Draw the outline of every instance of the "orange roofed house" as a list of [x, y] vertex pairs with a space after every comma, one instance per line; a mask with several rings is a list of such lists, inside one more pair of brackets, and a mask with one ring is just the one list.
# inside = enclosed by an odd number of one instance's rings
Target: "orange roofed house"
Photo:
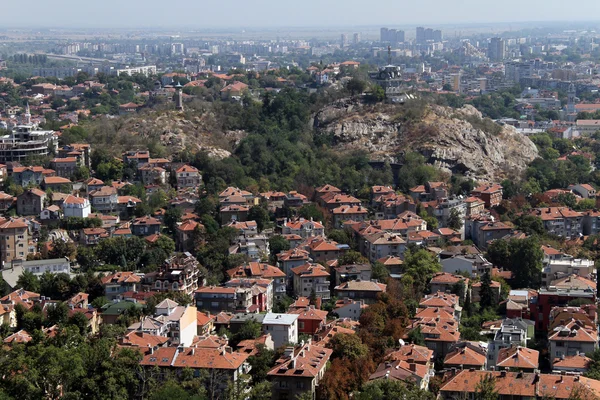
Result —
[[108, 275], [101, 279], [101, 283], [104, 288], [107, 299], [112, 300], [118, 298], [123, 293], [131, 291], [135, 292], [139, 290], [141, 286], [141, 277], [132, 272], [116, 272], [116, 273]]
[[325, 372], [327, 365], [332, 353], [332, 350], [312, 344], [309, 340], [309, 342], [296, 347], [287, 347], [282, 357], [277, 360], [275, 367], [268, 372], [268, 378], [272, 383], [272, 400], [291, 400], [306, 392], [310, 392], [314, 396], [317, 387]]
[[471, 192], [472, 196], [479, 198], [484, 201], [486, 208], [490, 208], [499, 205], [502, 200], [503, 190], [502, 186], [497, 184], [493, 184], [489, 185], [483, 185], [476, 188]]
[[265, 263], [253, 262], [248, 263], [226, 271], [230, 279], [240, 278], [242, 279], [246, 278], [259, 279], [269, 279], [273, 280], [274, 292], [275, 297], [279, 298], [286, 294], [286, 276], [284, 272], [277, 267]]

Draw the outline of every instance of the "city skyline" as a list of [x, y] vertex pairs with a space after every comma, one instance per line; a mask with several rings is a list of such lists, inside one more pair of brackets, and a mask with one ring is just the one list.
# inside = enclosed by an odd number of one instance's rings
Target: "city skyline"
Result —
[[[88, 7], [73, 0], [64, 0], [59, 8], [42, 0], [31, 0], [29, 4], [35, 13], [23, 13], [20, 3], [10, 2], [4, 6], [5, 15], [11, 15], [10, 21], [5, 21], [5, 27], [35, 27], [146, 28], [169, 28], [176, 27], [202, 29], [233, 27], [264, 28], [291, 27], [304, 27], [335, 28], [347, 26], [390, 25], [414, 26], [420, 24], [446, 25], [453, 24], [540, 22], [589, 22], [589, 16], [600, 10], [598, 3], [592, 0], [582, 0], [577, 7], [567, 8], [558, 0], [522, 2], [511, 0], [494, 4], [468, 0], [450, 6], [439, 0], [430, 1], [425, 9], [416, 3], [409, 4], [383, 0], [369, 9], [365, 9], [364, 2], [356, 0], [331, 0], [325, 9], [322, 3], [315, 0], [309, 0], [299, 5], [288, 4], [266, 0], [250, 3], [233, 0], [226, 10], [218, 3], [199, 3], [188, 0], [182, 0], [171, 10], [160, 9], [164, 5], [154, 0], [145, 1], [129, 0], [125, 9], [122, 2], [107, 0], [102, 8]], [[123, 10], [119, 14], [113, 10]]]

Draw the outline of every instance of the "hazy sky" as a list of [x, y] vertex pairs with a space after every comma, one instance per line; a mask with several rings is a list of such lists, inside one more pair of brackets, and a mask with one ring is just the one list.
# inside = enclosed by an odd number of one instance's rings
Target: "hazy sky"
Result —
[[173, 27], [179, 22], [187, 27], [197, 28], [232, 27], [280, 27], [291, 26], [298, 27], [309, 26], [330, 27], [372, 25], [385, 25], [396, 26], [422, 24], [451, 24], [481, 22], [561, 21], [576, 21], [600, 19], [600, 0], [580, 0], [574, 3], [563, 0], [416, 0], [298, 0], [179, 0], [175, 1], [149, 0], [104, 0], [99, 2], [75, 0], [30, 0], [26, 1], [4, 0], [2, 5], [3, 25], [17, 26], [112, 27]]

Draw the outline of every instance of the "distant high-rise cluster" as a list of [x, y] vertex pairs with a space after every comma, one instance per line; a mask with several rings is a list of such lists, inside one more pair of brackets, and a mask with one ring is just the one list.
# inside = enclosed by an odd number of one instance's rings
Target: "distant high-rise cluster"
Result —
[[341, 34], [340, 43], [341, 47], [347, 47], [348, 45], [348, 35], [344, 33]]
[[499, 37], [491, 38], [488, 48], [488, 58], [493, 61], [501, 61], [506, 58], [506, 41]]
[[389, 43], [393, 45], [400, 43], [405, 43], [405, 32], [402, 30], [393, 29], [385, 28], [381, 28], [380, 33], [380, 41], [383, 43]]
[[443, 39], [441, 30], [435, 30], [431, 28], [417, 27], [416, 30], [416, 44], [425, 44], [429, 42], [441, 42]]

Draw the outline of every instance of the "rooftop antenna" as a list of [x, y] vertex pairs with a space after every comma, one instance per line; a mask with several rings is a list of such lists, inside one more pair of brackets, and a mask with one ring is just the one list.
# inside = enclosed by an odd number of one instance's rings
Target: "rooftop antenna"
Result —
[[391, 47], [392, 46], [388, 45], [388, 65], [391, 65], [392, 64], [391, 59]]

